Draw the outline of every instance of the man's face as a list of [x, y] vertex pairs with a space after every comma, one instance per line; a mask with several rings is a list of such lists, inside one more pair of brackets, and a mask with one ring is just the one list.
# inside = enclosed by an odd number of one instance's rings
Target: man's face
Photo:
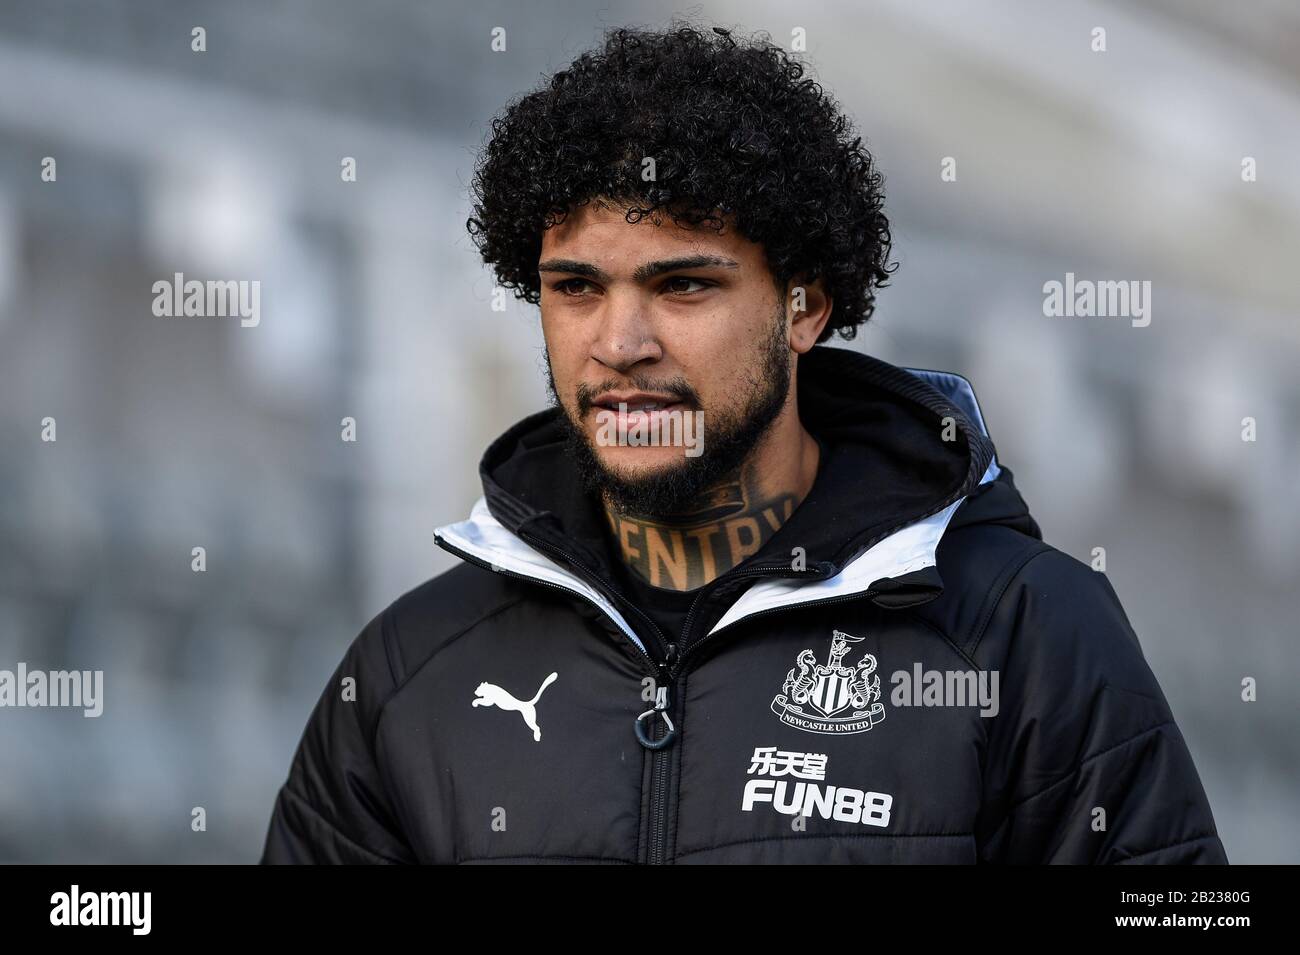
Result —
[[[628, 224], [622, 210], [590, 204], [578, 208], [564, 222], [544, 232], [539, 264], [542, 318], [551, 388], [570, 426], [570, 443], [589, 488], [605, 493], [615, 505], [634, 513], [664, 515], [686, 511], [710, 484], [735, 471], [783, 409], [789, 396], [791, 360], [784, 305], [760, 247], [729, 227], [720, 234], [711, 227], [684, 228], [665, 215], [658, 225], [648, 218]], [[682, 445], [656, 446], [609, 440], [612, 434], [686, 434], [669, 426], [673, 415], [680, 419], [701, 411], [703, 453], [692, 457]]]

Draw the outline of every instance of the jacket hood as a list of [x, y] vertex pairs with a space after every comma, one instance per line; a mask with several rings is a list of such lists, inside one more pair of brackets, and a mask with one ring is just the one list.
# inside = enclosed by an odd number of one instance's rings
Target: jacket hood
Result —
[[[999, 465], [971, 384], [960, 376], [945, 372], [901, 368], [856, 352], [819, 345], [798, 359], [798, 396], [801, 420], [822, 443], [823, 454], [812, 489], [781, 528], [756, 553], [706, 587], [702, 617], [710, 633], [755, 613], [869, 592], [883, 606], [905, 606], [931, 599], [943, 590], [934, 551], [958, 511], [957, 525], [979, 522], [1002, 523], [1039, 536], [1009, 473]], [[593, 603], [640, 645], [623, 612], [629, 608], [612, 572], [607, 522], [597, 504], [583, 492], [576, 468], [567, 451], [557, 408], [526, 417], [491, 444], [479, 465], [484, 493], [466, 521], [438, 529], [436, 539], [447, 550], [496, 570], [567, 589]], [[792, 567], [795, 548], [802, 548], [802, 567]]]

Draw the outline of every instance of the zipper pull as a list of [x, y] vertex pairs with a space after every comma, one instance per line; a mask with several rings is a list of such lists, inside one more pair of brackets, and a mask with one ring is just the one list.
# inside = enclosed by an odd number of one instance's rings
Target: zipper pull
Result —
[[[645, 748], [651, 750], [663, 749], [675, 739], [676, 731], [667, 711], [669, 707], [668, 689], [667, 685], [660, 685], [657, 690], [654, 707], [640, 714], [636, 719], [634, 727], [638, 742]], [[649, 728], [656, 714], [665, 723], [665, 732], [662, 738], [655, 740], [650, 737]]]

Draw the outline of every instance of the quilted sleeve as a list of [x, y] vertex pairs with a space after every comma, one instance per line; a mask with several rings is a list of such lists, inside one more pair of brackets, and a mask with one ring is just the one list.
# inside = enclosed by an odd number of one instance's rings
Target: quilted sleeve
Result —
[[976, 832], [981, 861], [1019, 864], [1224, 863], [1228, 862], [1189, 749], [1115, 593], [1106, 577], [1059, 551], [1047, 550], [1030, 560], [998, 599], [976, 651], [982, 666], [1000, 666], [1001, 708], [988, 729], [984, 759], [984, 792]]

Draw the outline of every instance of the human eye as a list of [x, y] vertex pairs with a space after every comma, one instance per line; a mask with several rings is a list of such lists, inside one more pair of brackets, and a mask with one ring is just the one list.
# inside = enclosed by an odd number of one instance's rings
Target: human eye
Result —
[[559, 280], [552, 284], [552, 289], [562, 295], [570, 297], [579, 297], [587, 293], [591, 288], [591, 283], [581, 278], [570, 278]]
[[[670, 294], [679, 295], [687, 295], [711, 287], [715, 284], [709, 280], [686, 276], [673, 276], [665, 281], [664, 287]], [[688, 286], [697, 286], [693, 288]]]

